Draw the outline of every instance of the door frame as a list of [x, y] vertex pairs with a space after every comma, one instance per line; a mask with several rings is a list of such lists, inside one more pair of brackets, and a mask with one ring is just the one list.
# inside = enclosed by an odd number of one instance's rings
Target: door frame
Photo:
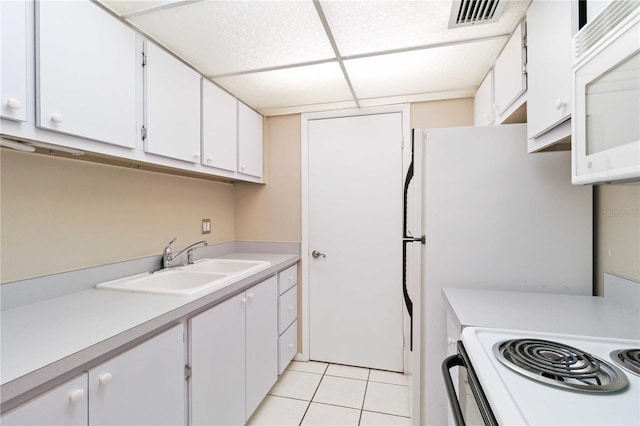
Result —
[[[309, 263], [310, 259], [309, 246], [309, 162], [308, 127], [309, 122], [314, 120], [372, 115], [388, 113], [401, 113], [402, 119], [402, 126], [403, 144], [411, 144], [410, 108], [409, 104], [385, 105], [384, 106], [310, 113], [301, 114], [301, 250], [301, 331], [301, 346], [295, 359], [301, 361], [308, 361], [310, 357], [310, 330]], [[400, 247], [402, 235], [398, 235], [398, 246]], [[405, 362], [405, 371], [407, 366]]]

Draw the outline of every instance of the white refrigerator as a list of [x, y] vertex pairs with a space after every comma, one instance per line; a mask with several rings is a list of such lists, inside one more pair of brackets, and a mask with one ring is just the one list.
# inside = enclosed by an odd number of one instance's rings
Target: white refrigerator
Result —
[[[414, 422], [419, 414], [421, 424], [447, 424], [447, 398], [440, 367], [447, 353], [446, 310], [441, 288], [456, 287], [592, 295], [592, 186], [572, 186], [570, 152], [562, 151], [528, 154], [526, 124], [498, 126], [413, 130], [413, 141], [404, 147], [405, 181], [405, 222], [403, 240], [406, 256], [404, 285], [406, 334], [411, 334], [412, 346], [408, 361], [414, 387], [421, 383], [421, 396], [415, 391], [412, 403]], [[495, 309], [500, 310], [501, 301], [496, 299]]]

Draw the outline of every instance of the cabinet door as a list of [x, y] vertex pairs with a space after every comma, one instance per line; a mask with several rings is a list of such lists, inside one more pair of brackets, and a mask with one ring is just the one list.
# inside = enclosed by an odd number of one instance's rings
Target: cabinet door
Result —
[[0, 6], [0, 18], [1, 22], [0, 33], [1, 40], [0, 67], [0, 100], [1, 106], [0, 117], [21, 121], [26, 121], [27, 117], [27, 96], [26, 35], [26, 1], [1, 1]]
[[474, 126], [481, 126], [493, 124], [494, 103], [493, 98], [494, 89], [493, 76], [493, 69], [487, 75], [475, 93], [474, 102]]
[[248, 419], [277, 380], [278, 366], [278, 345], [277, 278], [273, 277], [247, 291], [246, 332], [246, 419]]
[[242, 103], [238, 102], [238, 171], [243, 174], [259, 177], [263, 177], [263, 117]]
[[[496, 114], [499, 116], [503, 115], [527, 89], [527, 82], [524, 68], [526, 61], [526, 51], [524, 47], [524, 24], [520, 24], [516, 29], [498, 58], [495, 63], [494, 68], [495, 98], [495, 104]], [[500, 123], [500, 117], [496, 117], [496, 121]]]
[[202, 79], [202, 107], [203, 129], [202, 137], [203, 159], [201, 164], [235, 172], [237, 165], [237, 100], [208, 80]]
[[571, 2], [563, 1], [533, 1], [527, 13], [528, 92], [527, 97], [527, 120], [528, 137], [532, 138], [546, 131], [570, 117], [572, 109], [572, 60], [571, 13], [572, 9]]
[[247, 300], [243, 293], [208, 310], [190, 319], [190, 353], [192, 374], [190, 379], [191, 393], [191, 425], [240, 425], [245, 423], [245, 313]]
[[184, 377], [185, 356], [183, 325], [177, 325], [95, 368], [89, 371], [89, 425], [177, 425], [186, 423], [186, 383]]
[[135, 149], [138, 133], [136, 126], [136, 70], [137, 66], [135, 32], [90, 1], [39, 1], [37, 5], [37, 95], [39, 100], [36, 117], [37, 125], [43, 128]]
[[82, 374], [76, 378], [45, 393], [3, 415], [0, 419], [0, 423], [5, 426], [20, 425], [30, 426], [51, 425], [87, 425], [88, 417], [87, 374]]
[[146, 42], [146, 64], [145, 68], [146, 86], [146, 111], [145, 118], [147, 133], [145, 141], [145, 151], [150, 153], [194, 163], [200, 163], [200, 75], [177, 59], [151, 42]]

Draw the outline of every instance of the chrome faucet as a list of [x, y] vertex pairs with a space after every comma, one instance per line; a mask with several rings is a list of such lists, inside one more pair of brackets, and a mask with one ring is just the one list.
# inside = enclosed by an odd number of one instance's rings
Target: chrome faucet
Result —
[[193, 264], [193, 254], [197, 246], [201, 245], [205, 246], [208, 244], [207, 241], [200, 241], [192, 244], [186, 248], [174, 255], [171, 248], [171, 244], [175, 242], [176, 238], [174, 237], [165, 247], [163, 251], [162, 264], [163, 269], [170, 268], [173, 266], [173, 262], [181, 255], [186, 251], [187, 253], [187, 264]]

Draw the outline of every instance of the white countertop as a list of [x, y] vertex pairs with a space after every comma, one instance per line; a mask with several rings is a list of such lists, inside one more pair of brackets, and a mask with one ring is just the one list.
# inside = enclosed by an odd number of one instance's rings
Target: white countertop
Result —
[[182, 320], [191, 313], [222, 300], [273, 275], [277, 272], [297, 262], [299, 256], [291, 255], [256, 253], [232, 253], [221, 257], [240, 259], [269, 261], [272, 266], [267, 269], [213, 293], [189, 297], [168, 295], [155, 295], [106, 290], [89, 289], [7, 310], [1, 312], [1, 367], [0, 372], [3, 402], [57, 377], [74, 370], [109, 352], [131, 343], [150, 333], [166, 328]]
[[484, 290], [457, 288], [444, 288], [443, 294], [449, 308], [453, 312], [462, 328], [471, 326], [480, 327], [510, 329], [620, 338], [640, 340], [640, 312], [629, 307], [599, 297], [546, 293]]

